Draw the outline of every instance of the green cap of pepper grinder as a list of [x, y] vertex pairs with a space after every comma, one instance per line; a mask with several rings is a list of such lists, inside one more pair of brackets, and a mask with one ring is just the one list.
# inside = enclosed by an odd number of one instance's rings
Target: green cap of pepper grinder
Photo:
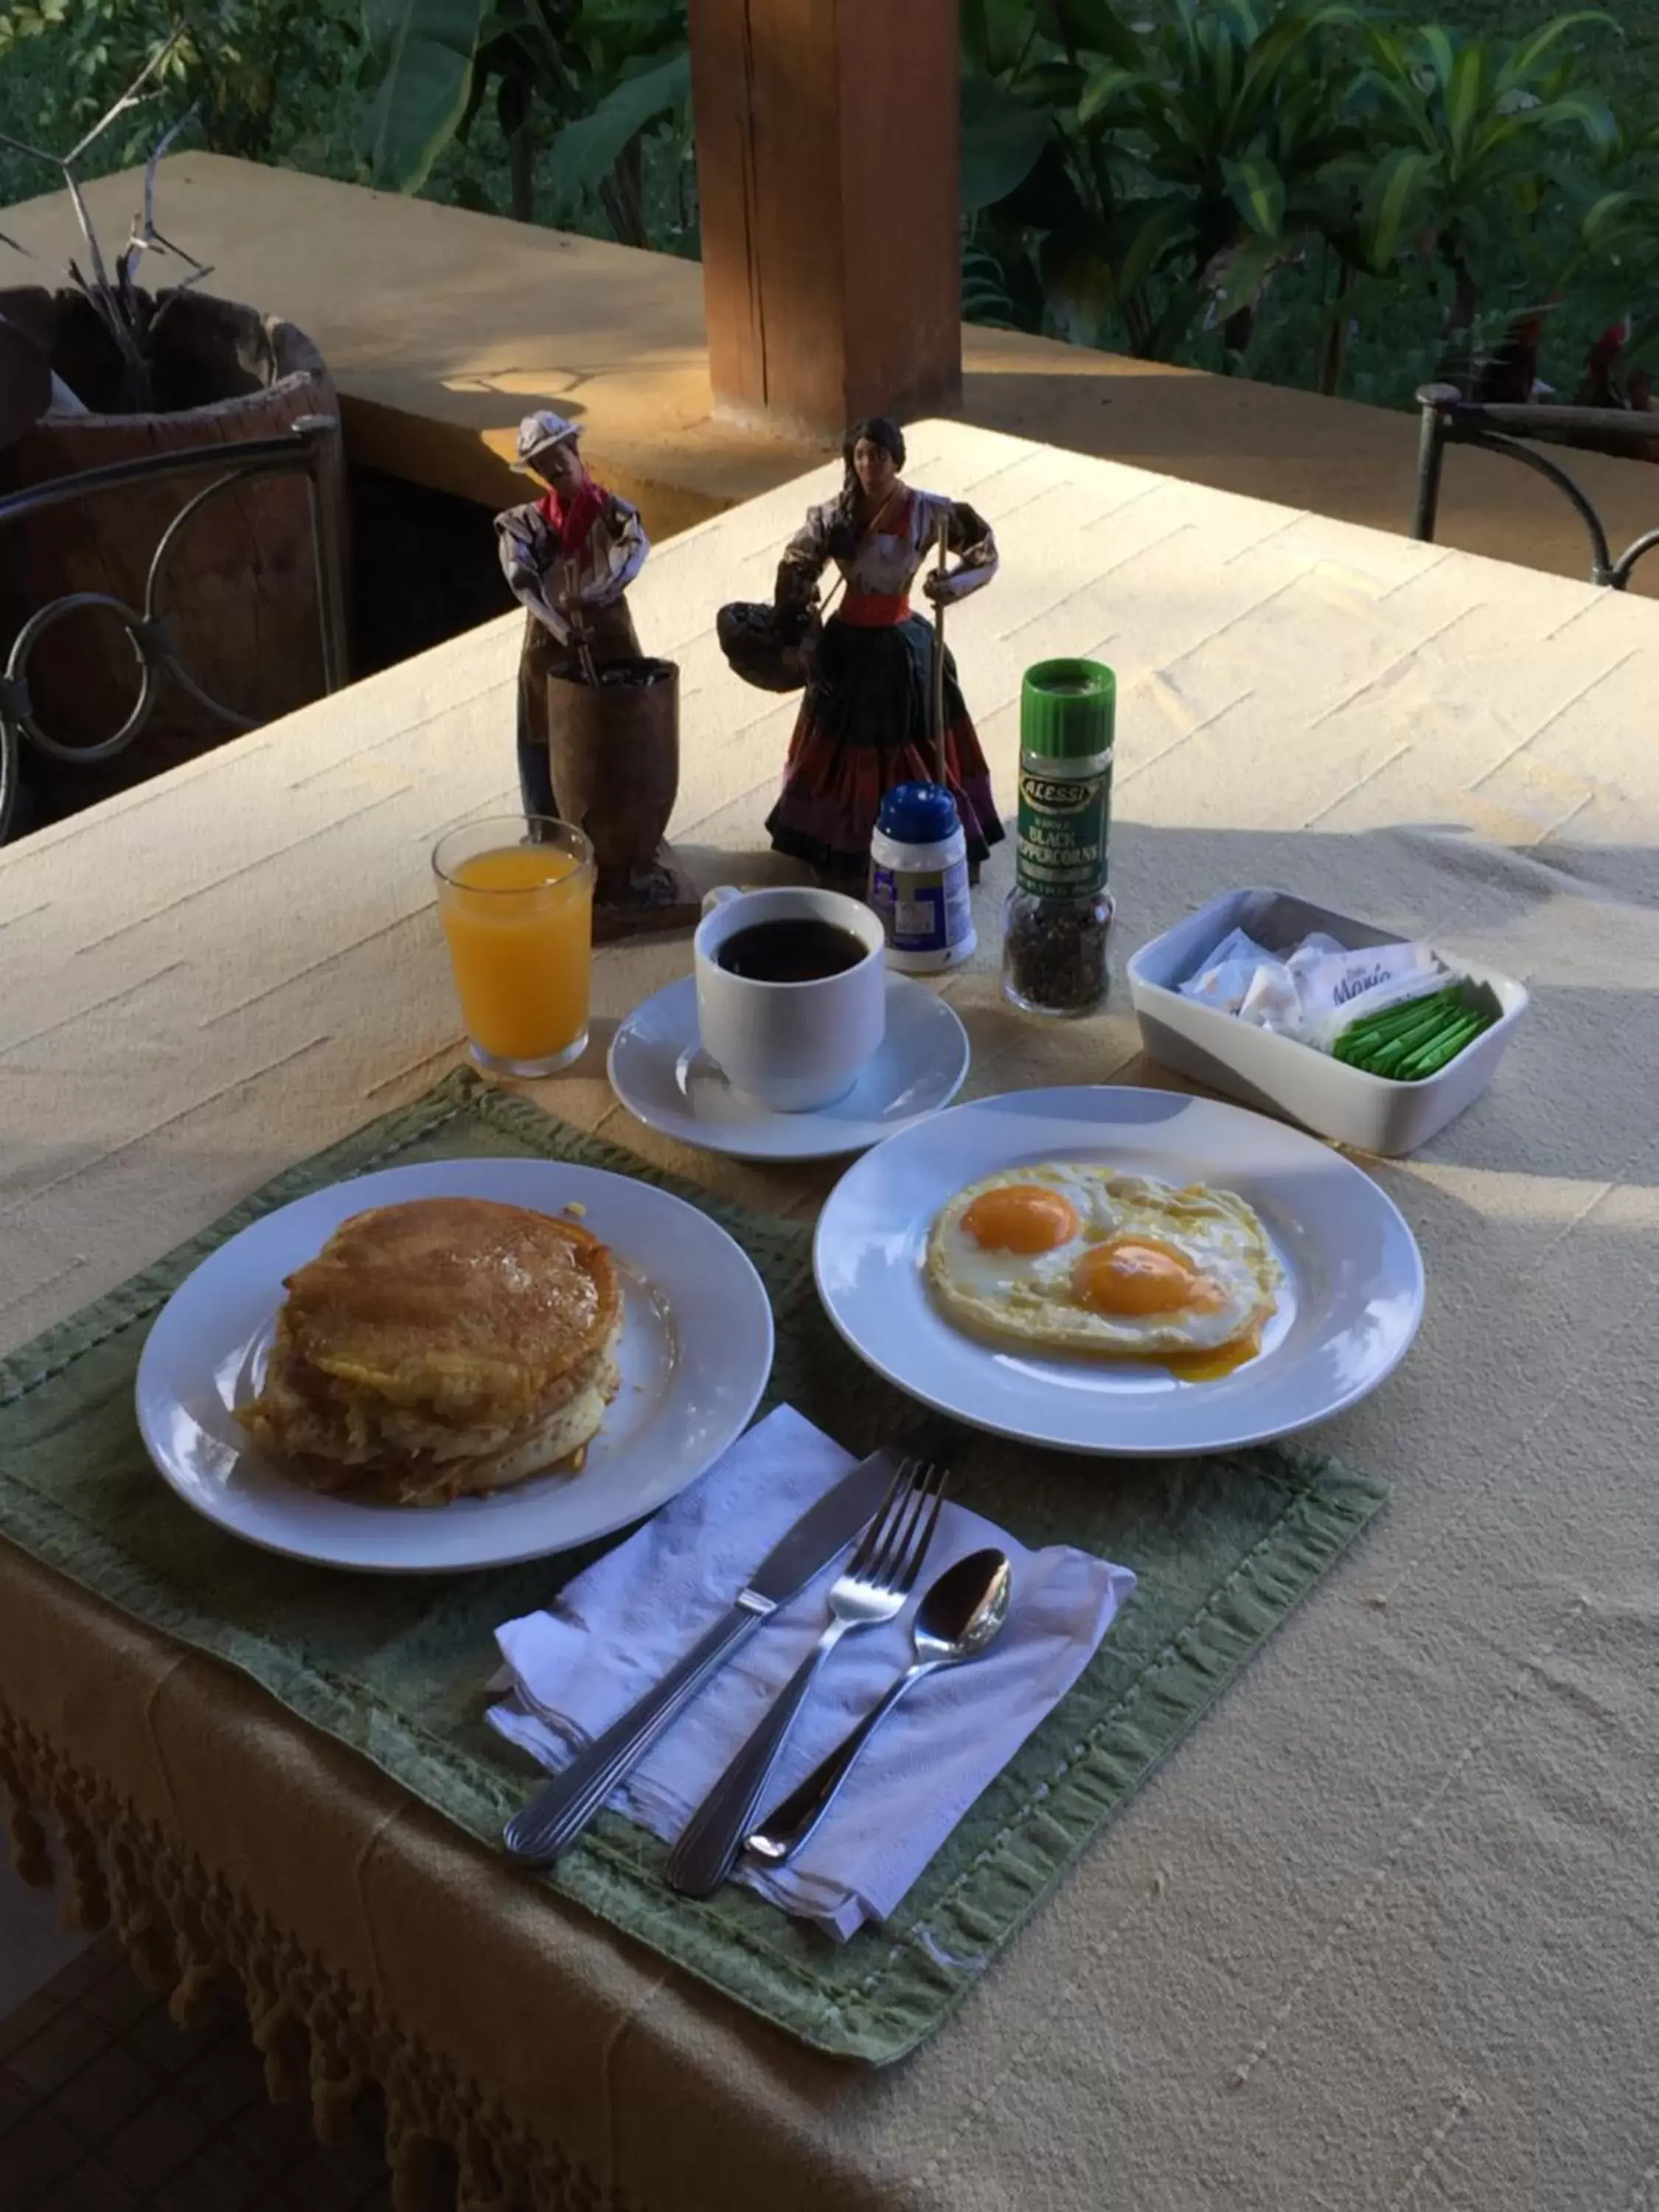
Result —
[[1024, 675], [1021, 702], [1020, 745], [1022, 753], [1055, 761], [1095, 757], [1110, 752], [1115, 740], [1115, 677], [1111, 668], [1091, 660], [1069, 657], [1036, 663]]

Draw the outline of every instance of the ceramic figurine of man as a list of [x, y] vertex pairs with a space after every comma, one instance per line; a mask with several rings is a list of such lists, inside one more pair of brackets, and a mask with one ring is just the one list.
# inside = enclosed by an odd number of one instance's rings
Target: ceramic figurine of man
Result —
[[542, 496], [496, 515], [498, 549], [507, 581], [528, 611], [518, 682], [518, 756], [523, 805], [527, 813], [557, 816], [550, 770], [547, 678], [578, 678], [619, 661], [638, 659], [640, 649], [624, 595], [651, 550], [636, 508], [603, 488], [587, 471], [579, 452], [580, 427], [545, 409], [524, 418], [518, 431], [515, 469], [543, 485]]

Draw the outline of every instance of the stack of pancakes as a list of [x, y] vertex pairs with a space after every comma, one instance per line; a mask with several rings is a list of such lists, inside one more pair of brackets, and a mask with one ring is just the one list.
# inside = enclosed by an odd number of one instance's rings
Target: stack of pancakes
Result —
[[339, 1225], [318, 1257], [289, 1278], [262, 1393], [239, 1413], [250, 1432], [320, 1489], [362, 1486], [398, 1504], [427, 1504], [512, 1485], [579, 1455], [599, 1427], [619, 1380], [614, 1356], [623, 1318], [622, 1290], [609, 1249], [574, 1222], [483, 1200], [434, 1197], [363, 1212]]

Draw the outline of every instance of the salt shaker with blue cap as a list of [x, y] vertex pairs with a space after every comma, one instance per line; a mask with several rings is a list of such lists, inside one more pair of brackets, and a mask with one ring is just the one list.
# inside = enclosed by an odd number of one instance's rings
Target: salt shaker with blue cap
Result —
[[910, 781], [890, 787], [883, 796], [871, 847], [868, 902], [884, 923], [889, 966], [905, 973], [939, 972], [969, 958], [975, 949], [965, 835], [955, 800], [948, 789], [936, 782]]

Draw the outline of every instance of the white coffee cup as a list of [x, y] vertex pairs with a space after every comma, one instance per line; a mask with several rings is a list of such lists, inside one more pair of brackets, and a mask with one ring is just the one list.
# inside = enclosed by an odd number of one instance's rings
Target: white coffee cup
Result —
[[[885, 944], [881, 921], [864, 903], [836, 891], [802, 886], [743, 891], [723, 885], [708, 893], [693, 945], [701, 1043], [734, 1090], [777, 1112], [808, 1112], [828, 1107], [847, 1094], [884, 1040], [885, 1010]], [[854, 936], [865, 949], [862, 959], [839, 973], [795, 981], [766, 981], [734, 974], [719, 963], [720, 948], [739, 933], [764, 923], [803, 919], [823, 921]]]

